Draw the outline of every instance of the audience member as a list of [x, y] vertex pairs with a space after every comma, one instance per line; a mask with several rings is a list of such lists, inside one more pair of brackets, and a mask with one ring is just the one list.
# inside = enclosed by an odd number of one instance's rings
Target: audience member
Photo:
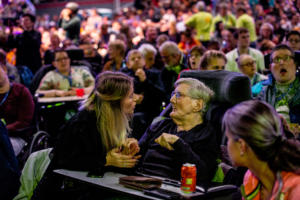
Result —
[[195, 70], [199, 69], [201, 59], [204, 54], [206, 50], [204, 47], [200, 46], [196, 46], [194, 47], [190, 50], [190, 51], [188, 55], [189, 63], [189, 69]]
[[[62, 198], [63, 193], [59, 193], [62, 185], [62, 179], [51, 170], [61, 168], [73, 170], [88, 171], [92, 174], [103, 175], [104, 172], [108, 170], [110, 166], [121, 168], [131, 168], [135, 166], [139, 157], [134, 155], [139, 151], [137, 140], [126, 137], [130, 130], [128, 121], [134, 112], [135, 104], [135, 97], [133, 91], [133, 82], [131, 78], [124, 74], [119, 72], [103, 72], [97, 76], [94, 90], [82, 104], [80, 110], [64, 127], [61, 132], [60, 138], [54, 150], [53, 157], [49, 166], [33, 195], [33, 199], [51, 199]], [[72, 193], [68, 193], [68, 199]]]
[[256, 31], [255, 26], [255, 22], [252, 16], [248, 15], [247, 12], [246, 7], [242, 5], [239, 5], [236, 9], [236, 18], [237, 16], [236, 27], [239, 28], [244, 28], [248, 30], [250, 38], [250, 42], [252, 43], [253, 47], [255, 47], [255, 43], [257, 39]]
[[230, 13], [229, 12], [229, 6], [227, 2], [222, 2], [218, 5], [218, 9], [219, 7], [218, 15], [213, 18], [211, 29], [211, 33], [215, 32], [215, 25], [216, 23], [222, 21], [225, 29], [231, 28], [236, 26], [236, 19], [234, 15]]
[[81, 20], [77, 14], [79, 7], [79, 6], [77, 3], [73, 2], [68, 2], [65, 7], [60, 14], [59, 27], [63, 28], [66, 32], [66, 37], [71, 40], [72, 40], [72, 42], [76, 44], [79, 42], [80, 32], [80, 28]]
[[286, 45], [282, 44], [275, 47], [271, 54], [271, 63], [270, 67], [271, 73], [268, 78], [268, 79], [257, 84], [252, 88], [252, 92], [254, 95], [259, 94], [260, 99], [265, 101], [272, 105], [276, 110], [276, 111], [284, 117], [288, 123], [295, 123], [300, 124], [300, 100], [299, 96], [300, 88], [300, 79], [298, 74], [296, 74], [296, 61], [294, 56], [294, 52], [291, 48]]
[[293, 139], [287, 139], [283, 134], [280, 119], [273, 107], [266, 103], [259, 101], [250, 100], [240, 103], [226, 112], [223, 118], [223, 124], [228, 141], [227, 147], [230, 158], [235, 166], [241, 166], [249, 168], [244, 177], [243, 186], [241, 191], [245, 199], [284, 199], [295, 200], [299, 198], [300, 190], [300, 177], [299, 173], [300, 165], [299, 161], [300, 157], [300, 143]]
[[234, 34], [236, 31], [236, 29], [235, 28], [231, 28], [229, 29], [225, 29], [221, 32], [222, 40], [223, 40], [222, 42], [221, 51], [225, 53], [226, 54], [236, 48], [236, 44], [237, 42], [235, 38], [234, 39]]
[[227, 61], [225, 54], [223, 52], [214, 50], [209, 50], [205, 52], [200, 61], [198, 70], [224, 70], [226, 65]]
[[148, 69], [152, 69], [155, 64], [155, 58], [157, 54], [157, 51], [153, 45], [149, 44], [142, 44], [138, 49], [142, 54], [145, 60], [145, 68]]
[[208, 12], [206, 10], [205, 3], [201, 1], [197, 3], [197, 8], [199, 12], [190, 17], [185, 23], [189, 27], [195, 28], [197, 33], [196, 39], [200, 40], [203, 45], [206, 46], [206, 44], [210, 39], [210, 32], [212, 24], [212, 15]]
[[262, 73], [265, 68], [263, 55], [260, 51], [250, 47], [249, 33], [247, 29], [243, 28], [239, 28], [236, 33], [235, 37], [237, 40], [237, 48], [227, 53], [226, 56], [228, 61], [225, 68], [226, 70], [231, 71], [239, 72], [236, 60], [240, 55], [244, 54], [248, 54], [252, 56], [255, 59], [257, 66], [258, 71]]
[[253, 86], [259, 82], [267, 79], [267, 77], [261, 74], [257, 73], [256, 61], [249, 55], [245, 54], [244, 54], [240, 56], [237, 61], [239, 71], [250, 78], [251, 84]]
[[12, 29], [8, 38], [8, 43], [11, 48], [15, 48], [17, 49], [16, 56], [16, 66], [25, 66], [29, 67], [32, 72], [34, 73], [40, 68], [42, 63], [41, 60], [40, 50], [41, 40], [41, 33], [35, 30], [34, 29], [34, 25], [36, 18], [36, 17], [30, 14], [24, 14], [21, 19], [22, 29], [23, 27], [23, 34], [13, 35], [12, 31]]
[[90, 72], [86, 69], [82, 67], [70, 67], [70, 59], [66, 51], [62, 50], [55, 51], [55, 58], [52, 64], [56, 69], [49, 72], [44, 76], [36, 93], [42, 94], [46, 97], [76, 96], [76, 89], [83, 89], [85, 94], [89, 94], [92, 90], [94, 86], [94, 79]]
[[298, 31], [292, 31], [288, 33], [286, 37], [286, 41], [288, 46], [290, 47], [295, 51], [299, 51], [300, 49], [300, 32]]
[[18, 155], [22, 149], [22, 148], [25, 143], [25, 141], [29, 141], [29, 139], [32, 133], [31, 131], [21, 131], [27, 128], [32, 124], [34, 109], [34, 103], [31, 95], [28, 89], [24, 86], [20, 84], [16, 83], [10, 83], [7, 75], [2, 67], [0, 67], [0, 117], [5, 123], [16, 155]]
[[210, 182], [215, 174], [217, 167], [216, 161], [218, 152], [215, 131], [212, 125], [205, 121], [205, 115], [210, 101], [214, 93], [201, 82], [195, 79], [189, 78], [181, 78], [175, 82], [175, 88], [170, 101], [172, 105], [172, 111], [170, 114], [171, 119], [168, 118], [158, 122], [149, 127], [139, 142], [142, 156], [141, 167], [141, 171], [145, 173], [180, 180], [181, 168], [184, 163], [192, 163], [196, 165], [197, 171], [197, 182], [203, 184]]
[[163, 61], [165, 66], [162, 70], [161, 75], [161, 79], [163, 83], [165, 92], [166, 92], [166, 99], [170, 99], [170, 95], [174, 88], [173, 88], [175, 81], [176, 81], [179, 74], [182, 70], [187, 68], [186, 59], [184, 55], [179, 49], [175, 42], [167, 41], [160, 46], [159, 50], [162, 60]]
[[121, 40], [116, 40], [111, 42], [110, 42], [108, 46], [108, 57], [109, 59], [105, 64], [102, 71], [119, 71], [126, 66], [125, 59], [126, 46], [124, 42]]

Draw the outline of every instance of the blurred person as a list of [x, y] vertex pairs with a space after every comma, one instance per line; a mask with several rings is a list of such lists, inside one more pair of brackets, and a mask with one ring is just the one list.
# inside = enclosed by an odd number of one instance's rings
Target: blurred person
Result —
[[222, 38], [222, 42], [221, 51], [225, 53], [225, 54], [236, 48], [237, 42], [235, 38], [234, 39], [234, 35], [236, 31], [236, 29], [234, 28], [229, 28], [231, 29], [226, 29], [222, 30], [221, 34]]
[[[81, 171], [87, 171], [95, 175], [102, 176], [107, 171], [116, 168], [133, 168], [137, 163], [139, 156], [135, 156], [139, 151], [138, 142], [134, 139], [126, 137], [130, 132], [129, 121], [133, 113], [136, 105], [133, 84], [133, 80], [128, 76], [119, 72], [108, 72], [99, 73], [96, 79], [95, 87], [87, 99], [82, 102], [79, 112], [65, 125], [61, 131], [60, 138], [53, 152], [53, 157], [42, 179], [34, 192], [32, 199], [71, 199], [73, 190], [73, 197], [77, 199], [79, 194], [75, 192], [76, 184], [72, 186], [69, 192], [64, 193], [60, 190], [64, 180], [60, 176], [54, 173], [52, 169], [65, 169]], [[90, 193], [87, 191], [82, 191], [80, 195], [86, 196]], [[64, 191], [68, 189], [68, 185], [64, 185]], [[101, 190], [102, 199], [105, 196]], [[90, 198], [94, 200], [95, 196]]]
[[287, 45], [293, 49], [295, 51], [299, 51], [300, 49], [300, 32], [298, 31], [290, 31], [287, 35], [286, 37], [286, 41]]
[[15, 48], [17, 49], [16, 56], [16, 66], [27, 66], [33, 73], [33, 74], [40, 68], [42, 63], [41, 60], [40, 50], [41, 42], [41, 35], [39, 31], [34, 30], [34, 25], [36, 17], [30, 14], [24, 14], [21, 19], [22, 28], [24, 29], [23, 33], [17, 35], [13, 35], [12, 31], [12, 27], [11, 26], [11, 31], [9, 36], [8, 39], [8, 44], [10, 48]]
[[42, 79], [38, 89], [37, 89], [36, 93], [42, 94], [46, 97], [53, 97], [72, 96], [76, 96], [76, 89], [83, 89], [85, 94], [89, 94], [92, 90], [94, 86], [94, 79], [90, 72], [86, 69], [81, 67], [71, 67], [70, 62], [70, 58], [65, 50], [57, 50], [54, 54], [54, 59], [52, 64], [56, 69], [49, 72]]
[[236, 33], [235, 37], [237, 40], [237, 48], [227, 53], [226, 56], [228, 61], [225, 68], [226, 70], [231, 71], [239, 72], [238, 67], [236, 61], [237, 58], [243, 54], [247, 54], [252, 56], [255, 60], [257, 65], [257, 69], [259, 72], [263, 72], [265, 68], [264, 59], [263, 55], [260, 51], [250, 47], [250, 36], [249, 31], [245, 28], [239, 28]]
[[245, 75], [248, 76], [251, 82], [251, 86], [253, 86], [257, 83], [259, 82], [267, 79], [267, 77], [261, 74], [257, 73], [256, 61], [249, 55], [245, 54], [244, 54], [240, 56], [237, 61], [239, 71]]
[[201, 70], [224, 70], [226, 65], [227, 61], [225, 54], [223, 52], [215, 50], [207, 50], [203, 55], [200, 61], [198, 69]]
[[138, 49], [142, 54], [145, 60], [145, 67], [146, 69], [150, 69], [154, 66], [155, 62], [155, 58], [157, 54], [157, 49], [156, 51], [155, 47], [150, 44], [142, 44]]
[[143, 173], [180, 180], [180, 174], [181, 168], [184, 163], [194, 163], [197, 169], [197, 183], [205, 184], [211, 181], [217, 169], [217, 164], [216, 162], [218, 151], [214, 126], [205, 120], [205, 114], [208, 108], [209, 103], [214, 93], [210, 89], [197, 79], [189, 78], [179, 78], [175, 84], [175, 89], [172, 93], [170, 101], [172, 105], [172, 110], [169, 117], [150, 126], [139, 141], [140, 150], [142, 157], [140, 164], [139, 162], [140, 169]]
[[162, 44], [166, 41], [170, 41], [169, 36], [165, 34], [160, 34], [156, 39], [156, 45], [155, 45], [158, 50]]
[[194, 47], [190, 50], [190, 51], [188, 55], [189, 63], [189, 69], [194, 70], [198, 70], [200, 65], [200, 62], [202, 57], [206, 51], [206, 50], [204, 47], [200, 46], [196, 46]]
[[21, 152], [22, 148], [26, 142], [28, 142], [33, 133], [29, 129], [28, 131], [25, 129], [29, 128], [32, 123], [34, 110], [34, 103], [31, 94], [28, 89], [24, 86], [20, 84], [16, 83], [10, 83], [7, 75], [2, 66], [0, 68], [0, 118], [6, 125], [11, 142], [16, 156]]
[[185, 31], [180, 34], [180, 40], [178, 44], [178, 48], [185, 54], [187, 55], [191, 48], [195, 47], [193, 46], [198, 46], [202, 44], [197, 40], [195, 39], [194, 38], [192, 31], [193, 30], [187, 29]]
[[205, 3], [201, 1], [196, 5], [199, 12], [193, 15], [189, 18], [188, 18], [186, 22], [185, 21], [186, 26], [190, 27], [195, 28], [196, 32], [197, 32], [196, 39], [197, 39], [205, 46], [206, 46], [206, 42], [210, 40], [210, 32], [212, 24], [212, 15], [208, 12], [206, 12], [206, 10]]
[[92, 10], [91, 8], [90, 15], [87, 20], [87, 26], [90, 27], [91, 30], [98, 29], [102, 26], [102, 18], [98, 13], [96, 8], [93, 8]]
[[6, 61], [6, 55], [7, 55], [5, 51], [2, 49], [0, 49], [0, 65], [7, 74], [8, 77], [10, 82], [19, 83], [21, 83], [21, 81], [19, 73], [17, 68]]
[[[271, 62], [270, 66], [271, 74], [269, 74], [268, 79], [264, 81], [258, 83], [252, 87], [252, 93], [254, 96], [258, 94], [258, 98], [267, 102], [273, 106], [279, 114], [281, 114], [287, 122], [293, 126], [300, 123], [300, 111], [299, 113], [300, 105], [299, 91], [300, 89], [300, 80], [299, 75], [296, 71], [296, 62], [294, 52], [290, 47], [284, 44], [276, 46], [273, 50], [271, 54]], [[300, 132], [300, 127], [298, 131]]]
[[244, 28], [248, 30], [250, 37], [250, 42], [253, 44], [251, 45], [255, 45], [255, 43], [257, 39], [256, 31], [255, 26], [254, 18], [247, 14], [247, 11], [245, 7], [241, 5], [236, 8], [236, 14], [237, 18], [236, 25], [237, 28]]
[[145, 43], [148, 43], [154, 46], [156, 46], [156, 40], [158, 36], [158, 32], [157, 28], [153, 26], [148, 26], [150, 27], [147, 27], [145, 34], [145, 39], [140, 41], [139, 45], [137, 46], [139, 46]]
[[126, 66], [125, 59], [126, 46], [124, 42], [121, 40], [117, 39], [117, 40], [110, 42], [108, 46], [108, 56], [109, 60], [105, 63], [103, 68], [102, 71], [118, 71]]
[[50, 45], [48, 49], [46, 51], [44, 55], [44, 64], [46, 65], [51, 64], [54, 56], [54, 52], [59, 49], [60, 49], [60, 45], [61, 45], [60, 39], [57, 34], [51, 34], [50, 37]]
[[300, 149], [300, 143], [293, 139], [287, 139], [282, 131], [282, 127], [280, 118], [272, 106], [266, 103], [260, 101], [250, 100], [241, 103], [228, 110], [223, 117], [223, 126], [228, 139], [227, 146], [228, 152], [234, 166], [248, 167], [248, 170], [244, 176], [243, 186], [241, 190], [244, 199], [284, 199], [295, 200], [299, 198], [300, 190], [300, 177], [299, 173], [300, 165], [299, 161]]
[[171, 92], [173, 91], [173, 87], [175, 82], [176, 81], [179, 74], [183, 69], [187, 69], [187, 61], [185, 56], [179, 49], [176, 43], [170, 41], [166, 41], [160, 46], [159, 50], [162, 60], [164, 64], [164, 67], [161, 72], [161, 79], [163, 83], [165, 92], [166, 92], [166, 99], [170, 99]]
[[[140, 118], [145, 121], [144, 128], [142, 132], [140, 131], [138, 138], [140, 138], [141, 135], [151, 123], [154, 117], [158, 116], [161, 112], [161, 108], [162, 102], [166, 99], [163, 99], [164, 95], [163, 86], [162, 82], [160, 79], [160, 72], [146, 69], [145, 66], [145, 60], [142, 53], [138, 50], [134, 49], [128, 52], [126, 59], [126, 63], [127, 67], [122, 69], [121, 71], [134, 78], [134, 92], [136, 96], [136, 101], [137, 105], [136, 106], [135, 113], [138, 113]], [[135, 133], [138, 131], [134, 130], [132, 131]]]
[[68, 2], [63, 10], [61, 11], [60, 16], [59, 23], [59, 27], [63, 28], [66, 32], [66, 37], [76, 44], [79, 42], [80, 32], [81, 19], [80, 18], [77, 14], [79, 7], [79, 6], [77, 3], [73, 2]]
[[212, 24], [210, 32], [213, 33], [214, 33], [216, 29], [215, 24], [220, 21], [223, 22], [224, 28], [226, 29], [231, 28], [236, 26], [236, 20], [235, 16], [230, 13], [229, 10], [228, 6], [229, 6], [227, 2], [221, 2], [218, 6], [218, 15], [213, 18]]

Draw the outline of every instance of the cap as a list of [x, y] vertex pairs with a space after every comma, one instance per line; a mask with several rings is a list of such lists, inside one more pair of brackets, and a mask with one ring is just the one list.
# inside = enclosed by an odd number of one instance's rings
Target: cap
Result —
[[80, 6], [76, 3], [74, 2], [70, 2], [66, 4], [65, 7], [65, 8], [69, 8], [71, 10], [75, 12], [78, 11], [79, 7]]

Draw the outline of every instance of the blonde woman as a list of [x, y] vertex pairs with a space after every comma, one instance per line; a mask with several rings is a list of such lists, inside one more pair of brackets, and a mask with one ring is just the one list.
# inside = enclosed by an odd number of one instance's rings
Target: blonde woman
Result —
[[130, 130], [128, 122], [134, 110], [136, 104], [133, 92], [133, 80], [128, 76], [119, 72], [108, 72], [100, 73], [96, 79], [95, 88], [88, 98], [82, 103], [80, 110], [67, 124], [63, 129], [62, 133], [57, 145], [54, 149], [54, 156], [46, 173], [35, 191], [34, 196], [37, 195], [37, 199], [55, 199], [59, 192], [61, 196], [61, 182], [57, 176], [51, 170], [63, 168], [72, 170], [89, 171], [90, 174], [101, 175], [110, 167], [127, 168], [131, 168], [135, 166], [139, 157], [134, 155], [140, 150], [136, 140], [127, 138], [127, 134]]

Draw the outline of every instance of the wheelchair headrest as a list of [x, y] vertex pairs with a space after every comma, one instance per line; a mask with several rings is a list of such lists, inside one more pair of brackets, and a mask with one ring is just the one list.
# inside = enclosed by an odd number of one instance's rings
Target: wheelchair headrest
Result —
[[250, 79], [246, 76], [240, 73], [235, 72], [231, 72], [223, 70], [218, 71], [212, 70], [214, 71], [207, 71], [191, 70], [189, 71], [185, 71], [180, 74], [180, 78], [195, 78], [199, 80], [215, 92], [215, 96], [214, 97], [213, 102], [222, 103], [228, 103], [232, 105], [239, 103], [239, 102], [251, 99], [251, 86]]

